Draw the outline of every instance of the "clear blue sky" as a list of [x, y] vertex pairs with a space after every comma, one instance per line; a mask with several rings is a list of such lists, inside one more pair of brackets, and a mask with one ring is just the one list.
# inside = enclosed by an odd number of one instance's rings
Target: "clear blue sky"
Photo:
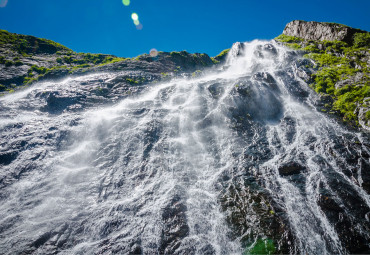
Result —
[[[175, 51], [186, 50], [192, 53], [199, 52], [215, 56], [222, 50], [230, 47], [235, 41], [249, 41], [255, 39], [272, 39], [281, 33], [287, 23], [294, 19], [335, 22], [370, 31], [370, 0], [313, 0], [309, 1], [279, 0], [191, 0], [184, 1], [176, 0], [132, 0], [129, 6], [123, 5], [122, 0], [0, 0], [0, 9], [0, 29], [4, 29], [14, 33], [26, 34], [53, 40], [62, 44], [78, 52], [85, 52], [113, 54], [122, 57], [133, 57], [143, 53], [149, 53], [150, 49], [155, 48], [160, 51]], [[137, 30], [131, 18], [133, 12], [138, 14], [140, 22], [143, 26], [142, 30]]]

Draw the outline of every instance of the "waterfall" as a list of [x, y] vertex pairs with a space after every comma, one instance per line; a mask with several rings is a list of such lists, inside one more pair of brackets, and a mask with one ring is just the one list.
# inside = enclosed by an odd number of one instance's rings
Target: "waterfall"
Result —
[[301, 63], [305, 63], [299, 53], [285, 48], [273, 42], [257, 41], [234, 44], [224, 65], [215, 69], [205, 70], [193, 77], [177, 77], [169, 81], [142, 86], [128, 96], [121, 93], [113, 97], [91, 96], [91, 91], [111, 83], [120, 73], [98, 73], [35, 84], [31, 87], [0, 98], [0, 158], [2, 163], [0, 174], [0, 254], [255, 254], [259, 253], [320, 254], [346, 254], [358, 251], [370, 251], [370, 196], [366, 186], [369, 167], [369, 138], [367, 134], [351, 131], [317, 108], [318, 97], [298, 75]]

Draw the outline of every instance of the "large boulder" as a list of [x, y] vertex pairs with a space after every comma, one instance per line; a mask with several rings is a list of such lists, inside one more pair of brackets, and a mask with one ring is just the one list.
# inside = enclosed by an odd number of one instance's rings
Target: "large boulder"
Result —
[[298, 20], [294, 20], [286, 25], [285, 30], [284, 28], [283, 34], [290, 36], [299, 37], [308, 40], [319, 40], [321, 41], [326, 40], [331, 41], [335, 40], [342, 41], [347, 43], [352, 44], [353, 40], [353, 34], [361, 32], [359, 33], [366, 32], [361, 30], [349, 27], [344, 25], [333, 23], [320, 22], [310, 21], [310, 22]]

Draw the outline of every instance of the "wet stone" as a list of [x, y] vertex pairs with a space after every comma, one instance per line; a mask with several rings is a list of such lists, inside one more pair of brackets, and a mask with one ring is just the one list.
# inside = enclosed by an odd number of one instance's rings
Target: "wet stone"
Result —
[[286, 163], [285, 163], [278, 168], [279, 174], [282, 176], [287, 176], [301, 173], [305, 168], [305, 167], [300, 164], [296, 162], [288, 162]]

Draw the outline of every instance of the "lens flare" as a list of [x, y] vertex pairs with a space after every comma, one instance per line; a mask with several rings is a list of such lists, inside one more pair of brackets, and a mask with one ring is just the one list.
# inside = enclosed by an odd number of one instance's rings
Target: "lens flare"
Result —
[[155, 57], [158, 55], [158, 51], [154, 48], [150, 50], [150, 56]]
[[6, 6], [8, 2], [8, 0], [0, 0], [0, 8], [5, 7], [6, 7]]
[[132, 13], [131, 17], [134, 21], [139, 19], [139, 18], [138, 14], [134, 13]]
[[140, 24], [139, 20], [135, 20], [133, 21], [136, 26]]
[[140, 25], [136, 25], [136, 29], [138, 30], [142, 30], [143, 26], [142, 24], [138, 24]]
[[128, 6], [130, 5], [130, 0], [122, 0], [123, 5]]

